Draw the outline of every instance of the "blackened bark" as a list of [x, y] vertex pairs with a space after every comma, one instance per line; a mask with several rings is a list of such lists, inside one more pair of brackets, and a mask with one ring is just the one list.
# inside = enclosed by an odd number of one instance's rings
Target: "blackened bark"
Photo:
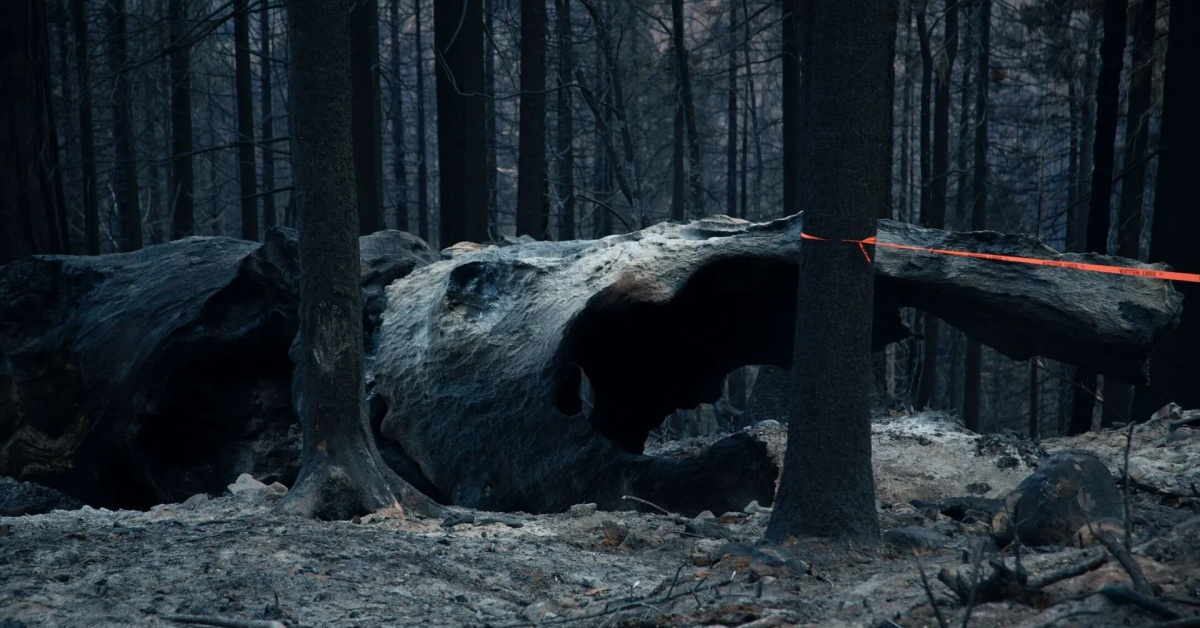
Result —
[[352, 0], [350, 20], [351, 38], [351, 63], [350, 67], [353, 102], [353, 118], [352, 123], [355, 174], [360, 235], [368, 235], [385, 228], [382, 197], [382, 141], [378, 66], [379, 62], [378, 4], [376, 0]]
[[404, 495], [406, 504], [419, 502], [417, 494], [382, 464], [365, 413], [359, 248], [355, 171], [351, 134], [352, 124], [350, 4], [356, 0], [292, 0], [288, 6], [291, 70], [294, 188], [299, 218], [300, 296], [300, 329], [296, 356], [297, 379], [294, 392], [302, 430], [302, 460], [298, 479], [279, 506], [283, 512], [326, 519], [346, 519], [363, 513], [400, 507], [396, 495]]
[[132, 120], [132, 92], [127, 69], [127, 32], [125, 10], [125, 0], [107, 0], [107, 17], [109, 56], [114, 74], [113, 113], [113, 129], [116, 159], [114, 178], [114, 192], [119, 219], [118, 250], [124, 252], [137, 250], [143, 247], [136, 153]]
[[440, 199], [440, 244], [449, 246], [462, 241], [485, 242], [488, 234], [485, 127], [483, 26], [482, 0], [434, 0], [438, 146]]
[[58, 171], [57, 138], [53, 119], [46, 3], [40, 0], [17, 0], [0, 4], [0, 147], [0, 202], [0, 265], [34, 254], [69, 252], [67, 227], [61, 182], [56, 175]]
[[558, 184], [557, 196], [560, 203], [560, 210], [558, 236], [559, 240], [570, 240], [576, 237], [574, 170], [575, 166], [574, 145], [574, 130], [571, 92], [567, 87], [571, 82], [574, 69], [570, 0], [555, 0], [559, 55], [558, 60], [559, 64], [557, 77], [558, 89], [556, 96], [557, 116], [557, 152], [559, 161]]
[[252, 82], [249, 43], [249, 0], [235, 0], [233, 7], [234, 13], [235, 73], [237, 133], [242, 229], [242, 239], [254, 241], [259, 240], [259, 223], [256, 185]]
[[486, 171], [488, 230], [489, 238], [500, 239], [500, 222], [497, 149], [497, 123], [495, 95], [495, 60], [497, 53], [494, 35], [494, 19], [497, 0], [485, 0], [484, 13], [485, 46], [484, 59], [484, 72]]
[[[1145, 181], [1145, 158], [1149, 134], [1149, 115], [1152, 94], [1151, 89], [1153, 71], [1155, 28], [1157, 0], [1140, 0], [1132, 29], [1134, 34], [1127, 111], [1123, 165], [1125, 172], [1122, 182], [1118, 214], [1116, 255], [1139, 260]], [[1132, 389], [1130, 385], [1113, 377], [1106, 377], [1104, 389], [1104, 409], [1101, 420], [1104, 425], [1110, 425], [1115, 421], [1127, 421], [1131, 418]]]
[[[974, 200], [971, 225], [972, 230], [982, 230], [986, 228], [988, 130], [989, 126], [988, 95], [991, 0], [982, 0], [979, 7], [979, 46], [978, 50], [976, 102], [975, 106], [976, 128], [974, 147], [974, 175], [973, 190]], [[967, 346], [965, 365], [963, 411], [964, 423], [968, 430], [980, 432], [980, 408], [982, 365], [982, 345], [976, 340], [970, 339]]]
[[[922, 225], [943, 230], [945, 223], [949, 170], [950, 80], [958, 50], [958, 6], [955, 0], [947, 0], [945, 14], [945, 65], [938, 68], [937, 82], [933, 118], [932, 178], [930, 182], [930, 204], [927, 212], [922, 212]], [[924, 332], [924, 362], [915, 407], [922, 408], [937, 405], [936, 392], [939, 367], [940, 324], [936, 317], [926, 313]]]
[[934, 64], [926, 13], [926, 2], [918, 2], [919, 7], [916, 16], [917, 32], [922, 62], [921, 75], [921, 91], [919, 109], [919, 129], [918, 146], [920, 179], [919, 186], [919, 221], [913, 221], [926, 226], [931, 226], [927, 224], [931, 203], [931, 153], [930, 146], [932, 89], [933, 69]]
[[[671, 220], [682, 222], [686, 220], [687, 211], [686, 192], [686, 165], [684, 141], [685, 130], [684, 115], [682, 104], [677, 95], [673, 120], [672, 167], [672, 187]], [[676, 95], [679, 91], [678, 78], [676, 78]]]
[[[875, 543], [879, 534], [871, 462], [870, 400], [873, 270], [858, 247], [840, 243], [808, 242], [801, 249], [795, 355], [805, 357], [794, 365], [798, 387], [789, 419], [789, 446], [779, 484], [778, 499], [765, 536], [778, 542], [790, 536], [826, 536]], [[804, 53], [802, 173], [800, 184], [806, 198], [804, 231], [817, 237], [860, 239], [875, 236], [877, 208], [891, 201], [892, 107], [897, 1], [846, 0], [838, 3], [804, 2], [800, 34]]]
[[399, 0], [391, 0], [389, 7], [390, 13], [390, 28], [391, 48], [390, 55], [392, 111], [393, 173], [396, 191], [396, 228], [403, 231], [409, 231], [408, 197], [408, 179], [405, 152], [405, 123], [403, 111], [403, 101], [400, 76], [403, 65], [401, 60]]
[[426, 104], [424, 47], [422, 35], [422, 27], [421, 0], [414, 0], [414, 26], [416, 46], [416, 63], [417, 159], [417, 204], [418, 236], [427, 242], [431, 242], [429, 230], [428, 167], [427, 158], [425, 104]]
[[272, 35], [269, 3], [263, 2], [259, 12], [260, 40], [261, 49], [260, 68], [260, 128], [262, 152], [262, 207], [263, 229], [268, 230], [278, 224], [274, 190], [275, 186], [274, 168], [275, 164], [273, 103]]
[[[1119, 87], [1125, 45], [1127, 0], [1104, 0], [1104, 34], [1100, 49], [1101, 69], [1096, 91], [1096, 123], [1093, 150], [1093, 168], [1085, 238], [1085, 252], [1106, 253], [1110, 228], [1110, 215], [1116, 135], [1119, 112]], [[1068, 435], [1080, 434], [1090, 429], [1095, 406], [1097, 378], [1094, 372], [1080, 367], [1076, 373], [1077, 386], [1071, 420], [1067, 430]]]
[[88, 29], [86, 18], [86, 0], [71, 0], [70, 5], [71, 17], [75, 40], [75, 57], [78, 79], [80, 138], [84, 188], [83, 192], [85, 235], [85, 250], [88, 255], [100, 255], [99, 219], [92, 95], [92, 81]]
[[695, 106], [689, 62], [689, 56], [685, 41], [682, 0], [671, 0], [673, 45], [676, 56], [677, 70], [679, 78], [679, 97], [681, 102], [687, 134], [688, 154], [689, 207], [693, 217], [698, 218], [704, 215], [704, 204], [703, 175], [700, 145], [697, 128]]
[[172, 137], [171, 141], [172, 187], [169, 194], [172, 211], [172, 240], [194, 235], [194, 202], [193, 135], [190, 76], [190, 47], [184, 42], [188, 32], [187, 3], [183, 0], [171, 0], [169, 6], [171, 53], [170, 64]]
[[521, 93], [519, 111], [518, 182], [516, 217], [516, 235], [529, 235], [537, 239], [547, 239], [549, 235], [549, 208], [547, 191], [546, 144], [546, 0], [521, 0], [520, 76]]
[[[1194, 240], [1200, 232], [1200, 195], [1195, 194], [1196, 173], [1200, 171], [1200, 121], [1194, 113], [1200, 98], [1195, 77], [1200, 75], [1200, 3], [1178, 1], [1171, 3], [1167, 54], [1164, 81], [1161, 145], [1149, 258], [1150, 262], [1165, 262], [1182, 271], [1200, 273], [1200, 249]], [[1137, 390], [1134, 417], [1142, 419], [1171, 401], [1187, 408], [1200, 408], [1200, 351], [1200, 308], [1194, 305], [1200, 301], [1200, 283], [1176, 283], [1175, 287], [1192, 306], [1184, 308], [1180, 326], [1163, 341], [1150, 363], [1150, 386]]]
[[801, 210], [799, 195], [801, 124], [801, 44], [798, 24], [801, 0], [782, 0], [782, 7], [782, 111], [783, 205], [784, 215], [793, 215]]
[[733, 217], [737, 217], [738, 195], [738, 153], [737, 149], [738, 131], [737, 105], [738, 93], [737, 55], [738, 47], [734, 43], [734, 30], [737, 25], [737, 2], [731, 2], [729, 6], [728, 59], [727, 57], [728, 69], [726, 137], [726, 206], [725, 213]]

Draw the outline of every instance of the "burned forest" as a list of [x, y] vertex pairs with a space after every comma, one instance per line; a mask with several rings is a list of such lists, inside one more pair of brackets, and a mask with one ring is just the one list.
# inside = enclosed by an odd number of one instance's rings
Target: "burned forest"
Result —
[[1172, 0], [10, 0], [0, 4], [0, 628], [99, 626], [817, 627], [1200, 627], [1200, 245], [1200, 1]]

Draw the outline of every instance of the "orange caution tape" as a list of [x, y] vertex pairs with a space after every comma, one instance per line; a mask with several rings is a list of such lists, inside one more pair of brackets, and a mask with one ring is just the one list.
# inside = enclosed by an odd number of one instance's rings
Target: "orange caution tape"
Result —
[[879, 242], [875, 236], [859, 240], [822, 238], [801, 232], [801, 239], [830, 242], [840, 242], [857, 244], [867, 260], [872, 261], [864, 246], [871, 245], [896, 249], [935, 253], [947, 255], [1008, 262], [1065, 268], [1092, 272], [1196, 283], [1200, 283], [1200, 274], [1187, 273], [1140, 268], [1133, 268], [1013, 256], [930, 248], [890, 243]]

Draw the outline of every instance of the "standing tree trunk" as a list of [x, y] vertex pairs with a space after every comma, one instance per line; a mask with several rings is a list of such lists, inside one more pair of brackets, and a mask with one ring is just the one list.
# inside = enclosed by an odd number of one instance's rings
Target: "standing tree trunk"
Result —
[[[1093, 169], [1085, 235], [1085, 252], [1106, 254], [1110, 227], [1110, 213], [1116, 133], [1119, 113], [1119, 83], [1122, 69], [1126, 27], [1127, 0], [1104, 0], [1104, 35], [1101, 45], [1101, 69], [1096, 91], [1096, 122], [1093, 149]], [[1067, 435], [1076, 435], [1090, 430], [1095, 405], [1097, 378], [1095, 371], [1081, 367], [1076, 370], [1076, 387], [1072, 417], [1067, 430]]]
[[351, 36], [351, 63], [350, 67], [353, 103], [353, 118], [352, 123], [355, 178], [358, 203], [359, 233], [364, 236], [384, 229], [382, 182], [382, 141], [378, 65], [379, 61], [378, 4], [376, 0], [354, 0], [351, 4], [350, 22]]
[[414, 0], [414, 22], [416, 61], [416, 103], [417, 117], [416, 121], [417, 157], [417, 204], [418, 236], [427, 242], [431, 242], [429, 230], [428, 169], [426, 138], [427, 133], [425, 111], [426, 100], [425, 87], [424, 51], [422, 33], [421, 0]]
[[120, 227], [117, 240], [118, 250], [124, 252], [137, 250], [143, 247], [137, 164], [132, 115], [132, 93], [127, 68], [127, 34], [125, 10], [125, 0], [107, 0], [108, 45], [114, 78], [113, 111], [113, 129], [116, 158], [114, 181], [114, 189]]
[[[614, 174], [629, 206], [630, 214], [635, 230], [646, 227], [646, 216], [641, 204], [641, 192], [631, 128], [628, 122], [622, 79], [615, 48], [603, 14], [590, 1], [582, 4], [588, 12], [600, 41], [599, 52], [605, 72], [604, 83], [608, 89], [602, 90], [608, 97], [603, 109], [594, 97], [588, 98], [589, 90], [581, 90], [596, 121], [600, 137], [610, 153], [606, 166]], [[612, 121], [618, 125], [625, 165], [618, 164], [611, 131]], [[611, 214], [607, 219], [607, 231], [611, 232]]]
[[800, 18], [801, 0], [783, 0], [782, 7], [782, 109], [783, 209], [785, 217], [801, 212], [799, 189], [801, 173], [802, 110], [801, 99], [801, 42], [798, 23]]
[[77, 67], [79, 102], [79, 114], [84, 193], [83, 192], [86, 254], [91, 255], [100, 255], [99, 216], [92, 97], [92, 81], [88, 31], [86, 16], [86, 0], [71, 0], [70, 5], [72, 23], [75, 39], [75, 56]]
[[391, 48], [390, 56], [392, 111], [393, 171], [396, 189], [396, 228], [403, 231], [409, 231], [407, 172], [405, 158], [405, 122], [403, 112], [403, 102], [400, 75], [403, 65], [401, 60], [399, 0], [390, 0], [390, 26]]
[[277, 225], [277, 216], [274, 191], [275, 185], [274, 171], [275, 163], [273, 105], [273, 87], [271, 54], [272, 46], [272, 36], [270, 14], [270, 3], [264, 2], [260, 8], [259, 17], [261, 48], [260, 71], [260, 90], [262, 161], [262, 203], [263, 229], [267, 230]]
[[259, 240], [259, 223], [256, 190], [255, 153], [253, 123], [253, 103], [249, 37], [249, 0], [235, 0], [233, 5], [234, 15], [235, 67], [236, 107], [241, 216], [242, 220], [242, 239]]
[[[933, 117], [932, 178], [930, 182], [930, 204], [927, 212], [922, 212], [922, 224], [928, 228], [944, 229], [947, 204], [947, 195], [949, 171], [950, 80], [958, 48], [958, 8], [956, 0], [946, 0], [945, 19], [945, 64], [938, 67], [936, 94]], [[924, 361], [916, 403], [917, 408], [936, 407], [940, 332], [938, 319], [926, 313], [924, 331]], [[927, 41], [923, 49], [928, 50], [929, 46]]]
[[32, 254], [54, 254], [69, 253], [68, 225], [59, 168], [57, 150], [58, 145], [52, 109], [51, 75], [46, 10], [46, 3], [41, 0], [10, 0], [0, 5], [0, 147], [0, 265], [5, 264]]
[[495, 59], [497, 54], [494, 27], [495, 5], [497, 0], [485, 0], [484, 15], [485, 44], [484, 71], [485, 125], [487, 206], [489, 238], [497, 240], [500, 238], [500, 217], [498, 180], [498, 161], [497, 120], [495, 94]]
[[488, 235], [485, 128], [484, 69], [483, 23], [482, 0], [435, 0], [434, 9], [437, 94], [437, 114], [440, 197], [440, 244], [449, 246], [462, 241], [485, 242]]
[[678, 97], [680, 92], [678, 76], [680, 74], [676, 71], [675, 91], [676, 95], [673, 120], [672, 169], [672, 188], [671, 219], [680, 222], [686, 221], [687, 212], [686, 191], [686, 175], [685, 142], [684, 138], [685, 130], [684, 114], [682, 104], [682, 99]]
[[[849, 243], [808, 241], [801, 249], [794, 367], [798, 386], [789, 415], [789, 442], [775, 506], [765, 536], [778, 542], [791, 536], [824, 536], [875, 543], [879, 534], [871, 460], [870, 399], [870, 351], [874, 274], [858, 246]], [[897, 3], [874, 0], [844, 0], [840, 3], [803, 1], [800, 25], [804, 71], [803, 98], [802, 187], [807, 203], [804, 220], [805, 233], [824, 238], [860, 240], [875, 236], [878, 207], [891, 203], [892, 109]]]
[[[991, 0], [981, 0], [979, 8], [979, 41], [977, 70], [976, 109], [976, 129], [974, 147], [974, 177], [973, 190], [974, 200], [971, 225], [972, 230], [986, 230], [988, 129], [989, 125], [988, 95]], [[967, 346], [965, 364], [963, 410], [964, 423], [967, 429], [979, 433], [981, 428], [980, 414], [982, 367], [982, 347], [978, 340], [970, 339]]]
[[[1145, 178], [1145, 158], [1149, 134], [1149, 116], [1152, 95], [1151, 88], [1154, 60], [1153, 46], [1156, 34], [1157, 0], [1139, 0], [1133, 27], [1134, 37], [1128, 98], [1123, 166], [1126, 171], [1122, 182], [1118, 214], [1116, 255], [1139, 260]], [[1113, 377], [1105, 376], [1103, 424], [1110, 425], [1116, 420], [1145, 419], [1131, 415], [1133, 390], [1130, 385]]]
[[[1195, 238], [1200, 232], [1200, 195], [1195, 194], [1196, 173], [1200, 171], [1200, 121], [1195, 114], [1197, 104], [1195, 76], [1200, 75], [1200, 3], [1177, 1], [1171, 3], [1167, 54], [1164, 81], [1161, 144], [1149, 258], [1150, 262], [1164, 262], [1182, 271], [1200, 272], [1200, 247], [1196, 247]], [[1150, 385], [1137, 390], [1134, 416], [1143, 419], [1167, 403], [1174, 402], [1185, 408], [1200, 408], [1200, 352], [1200, 306], [1200, 283], [1176, 283], [1175, 287], [1192, 306], [1185, 306], [1179, 327], [1165, 338], [1150, 363]]]
[[395, 495], [400, 494], [406, 503], [419, 503], [419, 496], [382, 463], [368, 425], [365, 409], [362, 325], [354, 166], [351, 132], [352, 125], [350, 4], [355, 0], [291, 0], [288, 5], [289, 41], [291, 48], [292, 138], [296, 204], [299, 216], [300, 325], [295, 396], [302, 429], [302, 458], [298, 479], [278, 507], [286, 513], [325, 519], [346, 519], [364, 513], [400, 507]]
[[545, 82], [546, 76], [546, 0], [521, 0], [520, 75], [521, 94], [519, 108], [518, 183], [516, 217], [516, 235], [529, 235], [537, 239], [549, 238], [549, 208], [547, 191]]
[[172, 137], [171, 141], [172, 185], [169, 195], [172, 208], [172, 240], [194, 235], [194, 207], [193, 132], [191, 102], [190, 51], [184, 40], [188, 36], [187, 13], [187, 4], [185, 0], [170, 0], [169, 10], [171, 49], [170, 69], [171, 81], [171, 119]]
[[672, 14], [672, 31], [680, 88], [679, 93], [687, 132], [688, 156], [689, 204], [693, 217], [698, 218], [704, 215], [704, 203], [703, 176], [700, 147], [697, 128], [695, 106], [689, 64], [689, 57], [685, 41], [683, 13], [683, 0], [671, 0]]
[[[920, 0], [916, 12], [917, 36], [921, 59], [921, 90], [919, 108], [918, 153], [919, 173], [919, 216], [913, 221], [928, 227], [931, 200], [931, 161], [930, 140], [933, 66], [934, 62], [927, 19], [928, 2]], [[910, 344], [910, 361], [909, 376], [917, 382], [915, 389], [910, 383], [910, 393], [916, 396], [908, 399], [919, 409], [926, 407], [928, 399], [921, 400], [921, 393], [927, 384], [924, 378], [927, 364], [936, 360], [936, 352], [931, 350], [928, 343], [930, 329], [923, 312], [915, 312], [915, 328], [923, 330], [924, 341], [918, 342], [915, 338]], [[936, 332], [936, 322], [933, 328]]]
[[729, 9], [728, 51], [727, 64], [728, 70], [726, 140], [726, 180], [726, 213], [732, 217], [737, 217], [738, 195], [738, 153], [737, 149], [738, 131], [737, 105], [738, 93], [737, 54], [738, 48], [734, 42], [734, 34], [737, 23], [736, 2], [730, 2]]
[[559, 52], [556, 102], [557, 108], [557, 154], [559, 161], [558, 191], [557, 196], [560, 202], [560, 215], [558, 235], [559, 240], [570, 240], [576, 237], [575, 207], [574, 154], [574, 131], [571, 92], [567, 86], [571, 83], [574, 66], [572, 42], [572, 26], [569, 0], [555, 0]]

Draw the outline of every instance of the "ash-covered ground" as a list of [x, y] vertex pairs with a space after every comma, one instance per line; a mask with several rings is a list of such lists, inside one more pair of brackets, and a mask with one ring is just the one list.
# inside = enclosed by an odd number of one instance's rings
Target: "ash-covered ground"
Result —
[[[456, 511], [446, 520], [383, 513], [348, 522], [311, 521], [279, 516], [272, 510], [285, 488], [242, 481], [233, 492], [139, 512], [89, 509], [0, 519], [0, 626], [176, 626], [188, 618], [239, 626], [756, 626], [937, 626], [931, 593], [948, 624], [960, 626], [967, 605], [933, 576], [941, 569], [974, 569], [973, 554], [990, 532], [985, 521], [959, 521], [908, 504], [908, 500], [961, 496], [1001, 497], [1028, 475], [1046, 451], [1068, 448], [1092, 449], [1118, 478], [1122, 475], [1126, 432], [1114, 431], [1033, 443], [1013, 436], [974, 436], [940, 414], [885, 418], [874, 425], [875, 466], [882, 528], [894, 531], [879, 548], [835, 546], [819, 539], [798, 539], [782, 548], [758, 542], [771, 512], [762, 508], [690, 518], [643, 512], [598, 512], [583, 504], [564, 514], [537, 515]], [[1168, 420], [1156, 420], [1135, 429], [1129, 466], [1141, 489], [1130, 491], [1134, 555], [1160, 602], [1183, 618], [1200, 615], [1200, 501], [1189, 487], [1200, 484], [1200, 428], [1168, 429]], [[1107, 585], [1129, 582], [1127, 572], [1111, 558], [1101, 567], [1045, 588], [1035, 597], [972, 606], [969, 626], [1148, 626], [1165, 618], [1132, 605], [1115, 603], [1098, 592]], [[1101, 547], [1024, 549], [1023, 564], [1033, 575], [1098, 556]], [[769, 422], [753, 430], [780, 453], [785, 431]], [[657, 454], [676, 455], [706, 443], [696, 440], [660, 444]], [[1011, 550], [993, 550], [991, 557], [1012, 561]], [[918, 565], [929, 575], [930, 592], [922, 586]]]

